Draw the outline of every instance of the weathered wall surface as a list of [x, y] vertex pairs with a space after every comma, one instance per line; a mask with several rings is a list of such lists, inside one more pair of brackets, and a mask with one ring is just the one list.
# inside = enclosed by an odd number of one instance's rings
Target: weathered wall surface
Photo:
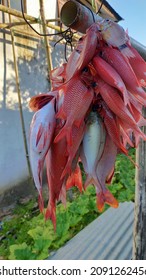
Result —
[[[20, 115], [14, 68], [11, 38], [9, 30], [1, 30], [0, 35], [0, 195], [3, 195], [3, 192], [20, 184], [27, 179], [29, 175], [24, 144]], [[15, 32], [15, 47], [17, 59], [17, 63], [19, 72], [19, 78], [23, 110], [27, 141], [29, 143], [29, 128], [33, 113], [28, 109], [28, 104], [30, 97], [41, 92], [47, 92], [50, 88], [47, 69], [46, 54], [44, 46], [43, 39], [31, 36], [25, 36]], [[57, 66], [64, 61], [64, 54], [63, 50], [64, 46], [58, 45], [54, 49], [52, 40], [51, 42], [51, 48], [53, 63], [53, 67]], [[50, 0], [45, 2], [51, 4], [51, 8], [46, 6], [45, 9], [48, 13], [46, 13], [46, 18], [56, 18], [56, 4], [54, 0]], [[35, 16], [38, 11], [37, 5], [34, 7], [28, 7], [28, 14]], [[8, 22], [8, 15], [1, 13], [0, 16], [0, 22]], [[24, 26], [22, 28], [23, 32], [32, 33], [32, 32], [28, 26]]]

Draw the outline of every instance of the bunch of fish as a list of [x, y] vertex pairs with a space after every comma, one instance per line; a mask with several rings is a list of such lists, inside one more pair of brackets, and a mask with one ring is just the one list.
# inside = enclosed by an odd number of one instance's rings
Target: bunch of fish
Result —
[[[73, 186], [77, 186], [81, 192], [91, 184], [96, 187], [97, 207], [99, 211], [103, 211], [105, 203], [113, 207], [118, 207], [118, 202], [109, 190], [105, 184], [110, 184], [113, 176], [116, 157], [118, 153], [123, 153], [129, 157], [128, 152], [129, 147], [137, 147], [139, 143], [140, 139], [146, 140], [146, 135], [142, 132], [141, 127], [146, 125], [146, 121], [142, 115], [142, 107], [146, 105], [146, 93], [143, 88], [146, 87], [146, 63], [136, 50], [132, 47], [127, 33], [116, 23], [105, 19], [90, 26], [83, 37], [79, 41], [70, 56], [68, 62], [52, 70], [50, 74], [50, 78], [52, 82], [52, 88], [50, 92], [33, 96], [30, 101], [29, 106], [35, 113], [32, 120], [30, 130], [30, 157], [34, 181], [39, 193], [39, 202], [40, 210], [44, 212], [44, 206], [42, 192], [42, 177], [44, 162], [46, 163], [49, 193], [49, 199], [47, 208], [45, 212], [45, 219], [51, 218], [55, 229], [56, 227], [56, 201], [61, 200], [65, 205], [66, 201], [66, 190]], [[82, 162], [86, 175], [86, 181], [82, 184], [82, 177], [79, 162]]]

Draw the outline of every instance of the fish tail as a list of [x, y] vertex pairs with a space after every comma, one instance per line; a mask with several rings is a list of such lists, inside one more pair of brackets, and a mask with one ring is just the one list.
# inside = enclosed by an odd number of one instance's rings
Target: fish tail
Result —
[[96, 193], [96, 205], [99, 212], [103, 212], [105, 203], [104, 199], [103, 192], [99, 192], [101, 193]]
[[107, 184], [111, 184], [112, 179], [114, 174], [115, 168], [114, 166], [111, 171], [108, 176], [107, 175], [106, 182]]
[[95, 185], [93, 186], [98, 186], [98, 187], [101, 191], [102, 188], [100, 183], [97, 177], [96, 172], [92, 173], [94, 174], [87, 174], [87, 176], [86, 180], [84, 184], [84, 189], [85, 189], [91, 184]]
[[134, 166], [135, 167], [139, 168], [138, 164], [133, 160], [131, 156], [127, 155], [128, 158]]
[[137, 124], [139, 127], [144, 126], [146, 126], [146, 119], [144, 119], [141, 115], [139, 122], [138, 120]]
[[66, 208], [66, 187], [64, 183], [63, 183], [59, 196], [59, 200], [61, 200], [61, 201]]
[[51, 219], [53, 224], [54, 230], [55, 232], [56, 230], [56, 206], [54, 202], [52, 203], [49, 201], [46, 211], [45, 216], [45, 220]]
[[128, 58], [132, 58], [130, 57], [134, 58], [135, 56], [135, 55], [129, 47], [125, 45], [125, 47], [121, 49], [120, 50], [123, 55]]
[[146, 140], [146, 136], [139, 128], [139, 131], [136, 130], [134, 131], [133, 132], [135, 140], [135, 146], [137, 149], [140, 139], [142, 138], [145, 142]]
[[117, 200], [107, 188], [105, 191], [103, 191], [104, 200], [106, 204], [110, 205], [111, 207], [116, 208], [120, 205], [119, 204]]
[[72, 172], [70, 161], [68, 161], [61, 175], [61, 181], [68, 173], [69, 177]]
[[42, 193], [42, 189], [40, 193], [39, 192], [38, 201], [39, 209], [41, 213], [44, 213], [44, 203]]
[[83, 188], [82, 179], [81, 171], [79, 166], [78, 165], [73, 173], [72, 171], [72, 173], [68, 178], [66, 184], [66, 189], [68, 189], [72, 187], [73, 186], [77, 186], [80, 192], [82, 192]]

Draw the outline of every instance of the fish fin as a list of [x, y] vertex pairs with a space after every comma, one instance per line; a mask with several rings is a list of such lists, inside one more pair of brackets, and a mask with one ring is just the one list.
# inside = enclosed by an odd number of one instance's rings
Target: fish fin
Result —
[[105, 203], [109, 205], [114, 208], [117, 208], [119, 205], [118, 201], [116, 199], [108, 189], [107, 188], [104, 192], [103, 190], [103, 194]]
[[127, 155], [126, 155], [131, 162], [134, 166], [135, 167], [139, 168], [138, 164], [133, 160], [131, 156]]
[[42, 124], [41, 124], [38, 131], [36, 141], [36, 145], [37, 147], [40, 140], [43, 133], [43, 128]]
[[63, 183], [59, 196], [59, 200], [61, 200], [61, 201], [66, 208], [66, 185]]
[[42, 190], [41, 190], [38, 197], [38, 201], [39, 209], [41, 213], [44, 213], [44, 203], [42, 194]]
[[77, 165], [76, 169], [72, 173], [68, 178], [66, 184], [66, 188], [67, 190], [73, 186], [77, 186], [80, 192], [82, 192], [83, 186], [82, 181], [82, 177], [80, 167]]
[[68, 173], [69, 176], [72, 172], [70, 161], [68, 161], [61, 175], [61, 179], [60, 177], [61, 181]]
[[106, 179], [106, 182], [107, 184], [111, 184], [112, 179], [114, 174], [115, 168], [113, 166], [113, 168], [109, 174]]
[[82, 125], [83, 119], [79, 119], [74, 121], [75, 126], [79, 127], [78, 128]]
[[54, 202], [52, 204], [49, 200], [45, 215], [45, 220], [51, 219], [53, 224], [54, 230], [55, 232], [56, 230], [56, 206]]
[[135, 55], [128, 46], [125, 46], [125, 48], [120, 49], [121, 52], [125, 57], [130, 58], [132, 57], [133, 59], [135, 56]]
[[29, 107], [32, 111], [36, 112], [37, 111], [47, 104], [48, 103], [54, 98], [55, 94], [53, 96], [53, 92], [52, 95], [47, 93], [45, 94], [41, 93], [43, 94], [39, 94], [32, 97], [29, 102]]
[[141, 137], [145, 142], [146, 140], [146, 136], [140, 129], [139, 133], [138, 131], [133, 131], [135, 142], [135, 147], [137, 148], [139, 144]]
[[66, 137], [67, 141], [67, 144], [70, 146], [72, 146], [72, 137], [71, 128], [71, 124], [68, 125], [69, 122], [66, 122], [62, 129], [61, 129], [57, 135], [54, 140], [54, 144], [55, 143], [59, 142], [62, 138]]
[[65, 112], [64, 111], [62, 107], [61, 107], [57, 113], [56, 112], [55, 118], [58, 119], [58, 118], [61, 119], [66, 120], [67, 117]]
[[96, 193], [96, 205], [99, 212], [103, 212], [105, 203], [103, 195], [103, 192], [99, 192], [101, 193]]
[[139, 127], [144, 126], [146, 126], [146, 119], [144, 119], [141, 115], [139, 122], [138, 120], [137, 124]]

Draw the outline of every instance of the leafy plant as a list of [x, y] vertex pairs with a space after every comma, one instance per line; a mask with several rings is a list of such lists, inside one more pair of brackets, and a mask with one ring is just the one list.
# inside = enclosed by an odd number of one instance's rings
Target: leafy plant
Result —
[[[100, 215], [96, 207], [96, 199], [95, 188], [90, 185], [84, 193], [80, 194], [76, 188], [73, 188], [73, 194], [74, 200], [71, 202], [67, 202], [66, 208], [61, 204], [57, 204], [57, 225], [56, 232], [54, 232], [53, 226], [50, 220], [45, 222], [43, 215], [37, 213], [32, 217], [32, 209], [36, 203], [35, 201], [30, 201], [25, 207], [19, 206], [14, 210], [14, 218], [3, 222], [2, 229], [0, 232], [1, 245], [0, 250], [0, 254], [6, 259], [12, 259], [21, 260], [26, 259], [39, 260], [47, 258], [51, 252], [61, 247], [64, 243], [70, 239], [88, 224]], [[110, 190], [119, 202], [134, 200], [134, 194], [135, 184], [134, 180], [135, 174], [135, 169], [133, 164], [126, 156], [119, 154], [116, 162], [115, 173], [112, 184], [108, 186]], [[135, 158], [135, 150], [131, 148], [129, 154], [134, 161]], [[85, 180], [85, 175], [82, 168], [83, 180]], [[107, 205], [104, 210], [108, 209]]]

